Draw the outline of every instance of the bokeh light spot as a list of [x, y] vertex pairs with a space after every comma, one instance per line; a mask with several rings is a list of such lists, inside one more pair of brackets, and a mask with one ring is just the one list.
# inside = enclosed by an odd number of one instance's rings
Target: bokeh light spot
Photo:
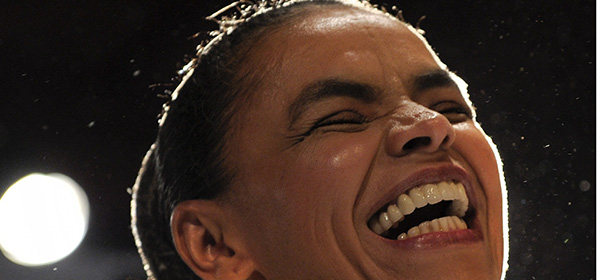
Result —
[[33, 266], [44, 265], [56, 262], [66, 257], [76, 249], [82, 240], [87, 230], [89, 215], [89, 205], [86, 195], [80, 186], [70, 178], [61, 174], [40, 174], [34, 173], [22, 178], [11, 186], [0, 199], [0, 248], [6, 257], [16, 263], [27, 266]]

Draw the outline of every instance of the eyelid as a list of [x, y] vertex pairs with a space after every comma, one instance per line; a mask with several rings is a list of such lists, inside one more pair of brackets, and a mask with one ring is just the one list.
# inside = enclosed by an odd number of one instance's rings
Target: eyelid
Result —
[[436, 103], [429, 107], [432, 109], [442, 114], [456, 113], [465, 115], [468, 119], [472, 119], [473, 117], [473, 113], [472, 108], [471, 108], [465, 104], [459, 103], [461, 102], [449, 101], [442, 101]]
[[[311, 122], [307, 127], [306, 131], [297, 135], [291, 136], [289, 137], [292, 142], [291, 147], [303, 141], [308, 137], [318, 131], [318, 129], [324, 130], [324, 132], [337, 131], [352, 132], [361, 131], [363, 128], [356, 122], [360, 122], [363, 124], [368, 122], [371, 120], [365, 115], [356, 110], [350, 109], [345, 110], [340, 110], [324, 116], [316, 120]], [[339, 126], [343, 125], [348, 126], [352, 125], [351, 128], [354, 128], [354, 126], [359, 126], [359, 129], [355, 129], [349, 130], [348, 128], [342, 129], [338, 128], [335, 130], [331, 129], [334, 124]], [[341, 118], [335, 121], [331, 119], [345, 113], [351, 113], [353, 114], [351, 118], [347, 117]], [[345, 123], [340, 123], [343, 121]]]
[[[310, 132], [318, 128], [338, 124], [336, 125], [345, 124], [353, 124], [362, 123], [367, 121], [367, 117], [361, 113], [355, 110], [350, 109], [338, 111], [323, 117], [316, 121], [311, 127]], [[347, 116], [341, 116], [347, 114]]]

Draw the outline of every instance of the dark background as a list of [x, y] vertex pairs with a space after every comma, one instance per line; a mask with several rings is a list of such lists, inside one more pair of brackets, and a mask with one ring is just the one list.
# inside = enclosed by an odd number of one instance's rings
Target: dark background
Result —
[[[59, 172], [70, 176], [85, 189], [92, 207], [91, 223], [85, 240], [74, 254], [56, 264], [35, 268], [20, 267], [0, 256], [0, 279], [120, 279], [145, 277], [130, 233], [129, 196], [127, 190], [133, 183], [142, 157], [155, 137], [156, 119], [164, 99], [158, 97], [166, 88], [150, 89], [151, 84], [169, 82], [199, 41], [186, 39], [199, 31], [215, 27], [201, 18], [222, 7], [225, 2], [197, 1], [106, 1], [26, 1], [1, 4], [0, 13], [0, 193], [21, 177], [33, 172]], [[596, 191], [595, 156], [595, 2], [578, 0], [562, 1], [452, 1], [405, 1], [399, 3], [407, 20], [415, 24], [421, 16], [427, 16], [420, 24], [441, 59], [469, 83], [472, 100], [478, 108], [479, 120], [498, 145], [504, 160], [509, 193], [511, 238], [509, 279], [595, 279], [595, 197]]]

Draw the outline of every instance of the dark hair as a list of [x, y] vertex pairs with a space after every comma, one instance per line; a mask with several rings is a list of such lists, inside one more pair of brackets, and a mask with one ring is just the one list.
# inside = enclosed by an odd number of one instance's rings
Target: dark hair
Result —
[[[184, 200], [217, 198], [229, 187], [235, 170], [224, 164], [224, 142], [230, 133], [236, 110], [245, 103], [256, 83], [265, 74], [260, 71], [248, 71], [242, 66], [257, 42], [279, 25], [304, 13], [303, 7], [328, 5], [349, 6], [346, 1], [338, 0], [283, 1], [264, 1], [254, 4], [241, 0], [211, 16], [215, 18], [231, 9], [237, 9], [237, 13], [217, 19], [221, 29], [210, 33], [212, 39], [198, 47], [197, 57], [182, 70], [180, 83], [163, 109], [157, 139], [145, 157], [133, 190], [132, 211], [132, 223], [133, 233], [149, 279], [199, 279], [183, 262], [174, 247], [170, 226], [171, 213], [176, 205]], [[360, 7], [371, 7], [365, 0]]]

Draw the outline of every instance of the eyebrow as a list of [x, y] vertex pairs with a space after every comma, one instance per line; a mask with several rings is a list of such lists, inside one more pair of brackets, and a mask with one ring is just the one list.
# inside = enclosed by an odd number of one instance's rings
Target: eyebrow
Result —
[[437, 88], [458, 87], [458, 86], [451, 76], [449, 72], [445, 70], [437, 69], [422, 75], [415, 77], [412, 87], [412, 98], [415, 99], [420, 95], [426, 91]]
[[309, 85], [304, 88], [294, 102], [290, 105], [289, 110], [290, 128], [312, 104], [336, 97], [346, 97], [361, 101], [368, 104], [378, 100], [378, 90], [369, 85], [359, 83], [355, 82], [336, 79], [326, 79]]

